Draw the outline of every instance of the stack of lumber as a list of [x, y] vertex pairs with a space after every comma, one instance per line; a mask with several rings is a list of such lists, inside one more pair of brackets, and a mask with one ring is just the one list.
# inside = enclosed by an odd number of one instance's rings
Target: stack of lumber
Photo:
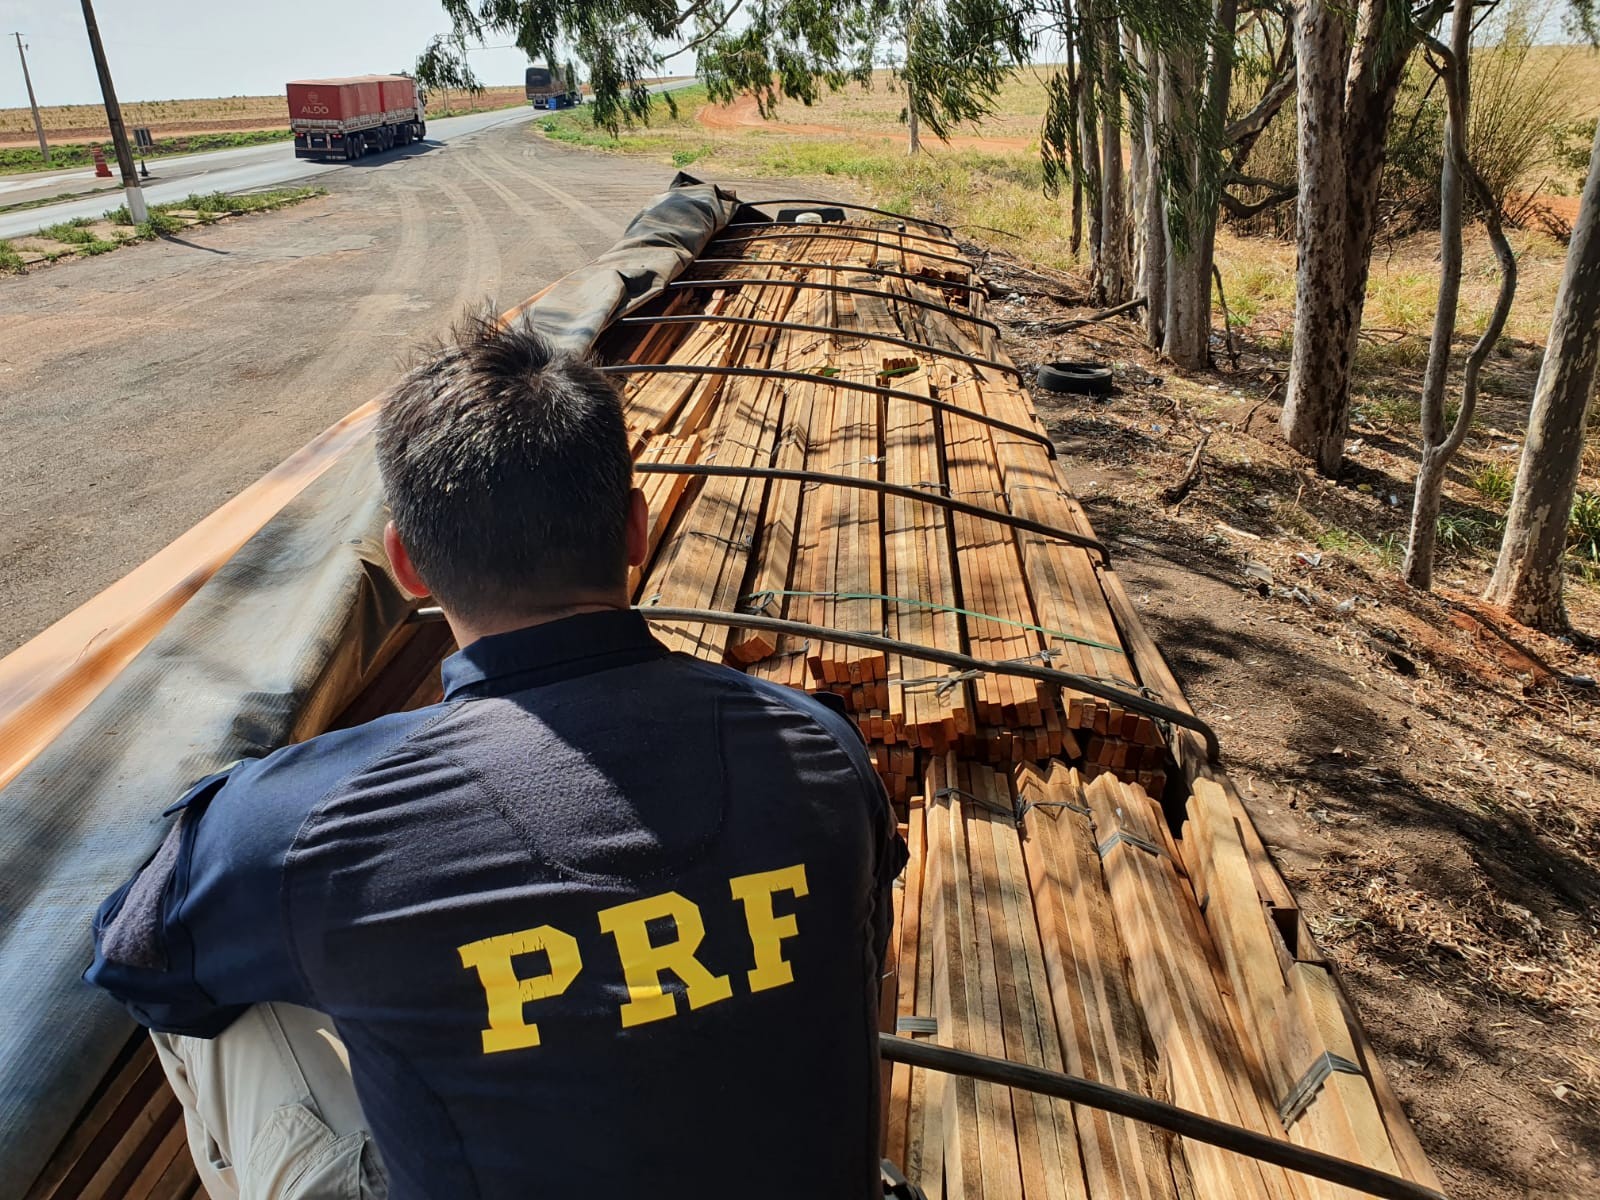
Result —
[[189, 1152], [181, 1107], [166, 1081], [149, 1039], [141, 1034], [128, 1044], [45, 1168], [25, 1194], [25, 1200], [202, 1200], [206, 1198]]
[[[883, 1028], [907, 1036], [1095, 1080], [1433, 1187], [1439, 1186], [1328, 962], [1321, 956], [1231, 783], [1203, 758], [1196, 735], [1099, 696], [992, 671], [955, 671], [918, 657], [740, 624], [751, 613], [985, 659], [1041, 663], [1185, 710], [1180, 688], [1143, 628], [1113, 568], [1090, 546], [884, 492], [811, 480], [651, 473], [650, 465], [802, 470], [911, 488], [1091, 539], [1094, 533], [1051, 458], [1028, 395], [983, 316], [983, 286], [949, 239], [888, 224], [729, 227], [698, 264], [640, 319], [613, 327], [599, 349], [617, 364], [674, 368], [622, 375], [626, 415], [649, 515], [649, 555], [631, 579], [636, 604], [718, 610], [736, 617], [728, 626], [659, 617], [651, 622], [668, 646], [799, 689], [838, 695], [860, 728], [901, 819], [911, 858], [895, 890], [895, 921], [883, 990]], [[1357, 1193], [1083, 1105], [899, 1064], [884, 1073], [884, 1153], [933, 1199], [1345, 1200]], [[203, 1197], [185, 1146], [180, 1110], [142, 1036], [119, 1057], [24, 1200]], [[438, 660], [452, 648], [445, 626], [408, 626], [384, 647], [385, 665], [330, 724], [344, 725], [439, 699]]]
[[[653, 622], [668, 645], [796, 688], [838, 695], [859, 726], [903, 821], [911, 860], [896, 892], [896, 922], [883, 998], [885, 1030], [1113, 1084], [1251, 1130], [1436, 1186], [1433, 1175], [1348, 1006], [1229, 784], [1196, 757], [1194, 738], [1126, 705], [1017, 676], [941, 668], [918, 658], [770, 631], [663, 619]], [[657, 315], [754, 318], [756, 325], [710, 319], [634, 325], [644, 333], [615, 350], [634, 363], [759, 367], [802, 377], [733, 377], [678, 371], [627, 375], [624, 401], [640, 462], [695, 462], [808, 471], [900, 485], [1092, 539], [1093, 532], [1053, 461], [1028, 395], [984, 318], [977, 275], [952, 268], [956, 245], [933, 234], [858, 222], [729, 230], [696, 266]], [[1186, 709], [1110, 565], [1091, 547], [901, 496], [819, 481], [640, 475], [650, 507], [652, 557], [637, 574], [636, 603], [757, 613], [1000, 661], [1037, 662]], [[1083, 1197], [1338, 1198], [1350, 1190], [1062, 1100], [897, 1064], [885, 1073], [885, 1153], [935, 1200]]]
[[[852, 229], [847, 242], [814, 225], [728, 236], [709, 256], [739, 256], [737, 264], [698, 267], [704, 287], [676, 289], [658, 315], [701, 321], [652, 324], [624, 354], [629, 363], [670, 363], [674, 371], [627, 376], [626, 411], [639, 461], [798, 469], [900, 484], [1089, 536], [1083, 513], [1058, 482], [1048, 448], [981, 420], [1038, 429], [1028, 398], [973, 307], [981, 295], [970, 272], [953, 288], [949, 244], [929, 236]], [[1089, 549], [901, 497], [813, 482], [642, 474], [651, 513], [652, 559], [635, 579], [639, 604], [749, 611], [999, 660], [1033, 661], [1134, 689], [1133, 673], [1096, 578], [1096, 555]], [[780, 683], [839, 694], [865, 734], [891, 795], [904, 804], [926, 757], [952, 749], [994, 765], [1062, 757], [1160, 792], [1172, 767], [1158, 723], [1113, 703], [1012, 676], [983, 674], [971, 679], [905, 656], [829, 643], [793, 644], [767, 631], [669, 625], [660, 632], [671, 647], [741, 666]], [[693, 366], [758, 368], [816, 376], [817, 382], [690, 374]], [[914, 396], [934, 397], [973, 413], [977, 420], [919, 403]], [[915, 297], [958, 310], [956, 316], [907, 302]], [[878, 395], [847, 383], [870, 385], [906, 395]]]

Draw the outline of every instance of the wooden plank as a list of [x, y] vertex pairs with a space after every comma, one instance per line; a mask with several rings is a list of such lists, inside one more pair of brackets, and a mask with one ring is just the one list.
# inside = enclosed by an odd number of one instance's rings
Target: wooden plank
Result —
[[[910, 800], [906, 836], [909, 859], [901, 880], [898, 928], [894, 935], [897, 943], [895, 1004], [892, 1011], [896, 1019], [916, 1016], [919, 966], [919, 941], [922, 929], [922, 891], [925, 848], [924, 803], [919, 795]], [[884, 1156], [904, 1171], [907, 1163], [908, 1125], [911, 1118], [911, 1069], [904, 1064], [896, 1064], [892, 1070], [885, 1100]]]
[[[1240, 1104], [1239, 1092], [1250, 1093], [1252, 1085], [1206, 956], [1207, 946], [1194, 944], [1185, 914], [1195, 906], [1162, 843], [1159, 813], [1143, 794], [1118, 783], [1107, 774], [1085, 788], [1119, 932], [1128, 953], [1134, 985], [1175, 1104], [1276, 1137], [1283, 1131], [1264, 1128], [1259, 1105]], [[1247, 1161], [1211, 1146], [1186, 1142], [1185, 1156], [1200, 1194], [1267, 1197], [1285, 1195], [1290, 1190], [1283, 1171]]]
[[[1133, 990], [1095, 842], [1077, 773], [1057, 765], [1047, 775], [1027, 766], [1016, 773], [1019, 798], [1024, 806], [1022, 851], [1030, 882], [1065, 1071], [1143, 1094], [1152, 1094], [1156, 1056]], [[1154, 1200], [1174, 1194], [1161, 1138], [1147, 1126], [1080, 1106], [1073, 1110], [1089, 1196], [1123, 1196]]]

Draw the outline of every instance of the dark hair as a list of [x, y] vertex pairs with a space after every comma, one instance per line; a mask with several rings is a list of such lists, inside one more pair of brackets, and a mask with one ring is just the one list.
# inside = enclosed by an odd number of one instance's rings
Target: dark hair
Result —
[[469, 617], [497, 616], [556, 606], [575, 593], [614, 589], [626, 581], [626, 525], [632, 479], [630, 448], [619, 397], [605, 376], [578, 358], [558, 353], [543, 336], [521, 322], [503, 328], [492, 318], [472, 317], [456, 328], [452, 339], [409, 372], [381, 406], [376, 453], [392, 518], [414, 564], [441, 604]]

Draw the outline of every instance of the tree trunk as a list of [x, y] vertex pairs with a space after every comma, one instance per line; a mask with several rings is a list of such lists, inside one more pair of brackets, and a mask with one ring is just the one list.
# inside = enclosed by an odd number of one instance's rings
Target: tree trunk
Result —
[[[1075, 259], [1082, 244], [1083, 228], [1083, 210], [1084, 190], [1081, 170], [1074, 169], [1071, 174], [1071, 220], [1070, 249]], [[1069, 28], [1065, 37], [1066, 68], [1069, 89], [1075, 103], [1081, 104], [1081, 97], [1074, 57], [1073, 37]], [[1074, 157], [1082, 151], [1075, 137], [1068, 140], [1075, 144]], [[1081, 111], [1078, 116], [1081, 129]]]
[[[1390, 127], [1396, 100], [1411, 51], [1411, 43], [1395, 46], [1390, 5], [1400, 0], [1362, 0], [1358, 10], [1346, 90], [1343, 129], [1347, 187], [1344, 283], [1347, 312], [1345, 370], [1341, 380], [1342, 402], [1347, 415], [1352, 368], [1356, 357], [1377, 225], [1377, 211]], [[1421, 28], [1432, 28], [1444, 12], [1442, 6], [1421, 19]]]
[[[1087, 230], [1086, 239], [1090, 254], [1089, 270], [1093, 299], [1103, 306], [1104, 298], [1101, 255], [1103, 220], [1099, 133], [1100, 117], [1094, 66], [1096, 55], [1087, 52], [1081, 61], [1078, 79], [1079, 156], [1082, 168]], [[1080, 0], [1080, 27], [1086, 39], [1094, 38], [1095, 18], [1091, 5], [1085, 0]]]
[[916, 156], [921, 150], [919, 130], [919, 122], [915, 106], [915, 96], [908, 85], [907, 123], [908, 127], [908, 156]]
[[[1290, 370], [1281, 428], [1290, 445], [1313, 459], [1325, 475], [1338, 473], [1347, 431], [1351, 375], [1363, 313], [1388, 130], [1408, 55], [1419, 32], [1398, 36], [1390, 0], [1361, 0], [1356, 13], [1354, 48], [1342, 17], [1349, 9], [1320, 0], [1296, 0], [1294, 37], [1297, 68], [1297, 118], [1299, 173], [1296, 300]], [[1414, 30], [1431, 29], [1443, 12], [1442, 3], [1436, 3], [1416, 17]]]
[[1281, 429], [1291, 446], [1314, 460], [1323, 474], [1334, 475], [1340, 466], [1348, 419], [1347, 384], [1350, 361], [1350, 310], [1345, 298], [1345, 245], [1348, 193], [1343, 131], [1347, 36], [1339, 5], [1323, 0], [1298, 0], [1294, 30], [1298, 83], [1296, 102], [1298, 176], [1296, 297], [1290, 367]]
[[1147, 342], [1152, 349], [1159, 349], [1163, 343], [1167, 300], [1166, 293], [1167, 261], [1169, 250], [1166, 235], [1165, 197], [1161, 182], [1162, 168], [1159, 132], [1166, 118], [1164, 102], [1166, 66], [1164, 54], [1147, 48], [1145, 66], [1154, 86], [1146, 105], [1144, 136], [1147, 148], [1147, 185], [1143, 197], [1142, 220], [1145, 236], [1144, 262], [1141, 288], [1147, 299], [1144, 311]]
[[1208, 264], [1204, 263], [1205, 240], [1202, 174], [1204, 170], [1200, 146], [1204, 107], [1200, 93], [1201, 51], [1185, 48], [1167, 53], [1164, 77], [1164, 111], [1170, 120], [1168, 152], [1179, 158], [1171, 175], [1173, 192], [1167, 199], [1167, 264], [1165, 324], [1162, 355], [1183, 368], [1200, 369], [1208, 365], [1211, 284]]
[[1123, 101], [1119, 79], [1120, 45], [1115, 17], [1107, 13], [1100, 41], [1103, 120], [1101, 143], [1101, 201], [1102, 219], [1100, 257], [1104, 302], [1108, 307], [1124, 303], [1131, 297], [1131, 276], [1129, 254], [1131, 235], [1123, 155], [1122, 123]]
[[1442, 484], [1453, 450], [1446, 452], [1445, 397], [1459, 301], [1462, 267], [1463, 166], [1466, 160], [1469, 105], [1467, 89], [1472, 0], [1455, 0], [1452, 21], [1452, 57], [1444, 66], [1447, 101], [1440, 189], [1440, 275], [1435, 314], [1421, 396], [1421, 451], [1414, 495], [1412, 522], [1402, 573], [1409, 586], [1424, 590], [1431, 589]]
[[1567, 625], [1562, 593], [1562, 561], [1566, 548], [1571, 507], [1580, 469], [1587, 415], [1595, 387], [1597, 362], [1600, 358], [1600, 131], [1598, 127], [1562, 279], [1546, 352], [1537, 383], [1505, 535], [1486, 599], [1506, 607], [1515, 620], [1541, 629], [1560, 631]]

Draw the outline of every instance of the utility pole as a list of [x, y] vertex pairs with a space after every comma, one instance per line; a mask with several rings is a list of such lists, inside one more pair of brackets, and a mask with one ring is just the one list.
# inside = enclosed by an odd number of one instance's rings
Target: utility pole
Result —
[[25, 56], [25, 49], [20, 31], [13, 34], [16, 40], [29, 99], [30, 106], [42, 157], [45, 163], [49, 164], [50, 154], [41, 117], [31, 82], [31, 78]]
[[150, 218], [138, 179], [109, 68], [102, 44], [91, 0], [81, 0], [88, 35], [103, 95], [107, 117], [126, 194], [129, 212], [134, 224], [142, 224]]

